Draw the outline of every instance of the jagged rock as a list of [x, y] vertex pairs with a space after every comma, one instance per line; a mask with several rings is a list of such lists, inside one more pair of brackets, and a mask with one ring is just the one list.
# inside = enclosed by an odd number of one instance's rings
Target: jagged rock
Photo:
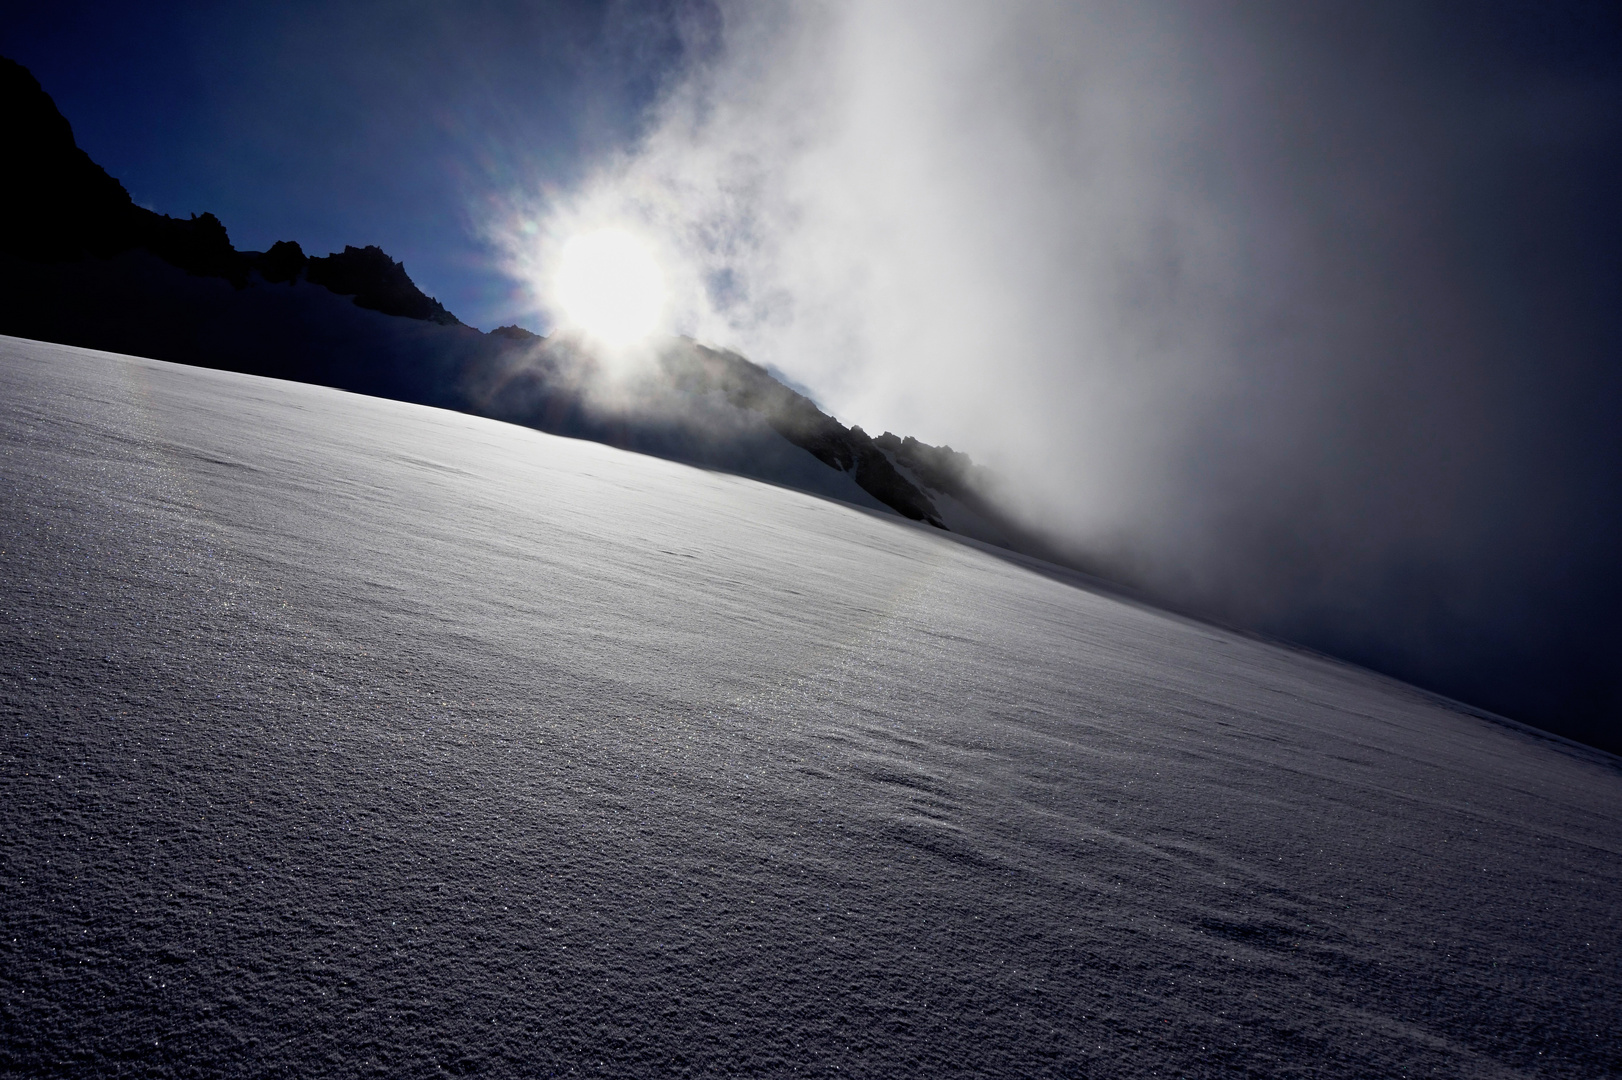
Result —
[[945, 528], [936, 509], [928, 496], [903, 476], [862, 428], [857, 426], [850, 429], [849, 434], [856, 460], [855, 478], [861, 487], [908, 518], [926, 522], [938, 528]]
[[730, 351], [711, 349], [692, 341], [689, 348], [665, 353], [664, 367], [678, 385], [692, 392], [720, 391], [732, 405], [762, 415], [779, 434], [834, 469], [851, 473], [859, 486], [880, 501], [910, 519], [945, 528], [929, 497], [899, 473], [861, 428], [848, 429], [822, 411], [811, 400], [782, 384], [763, 368]]
[[910, 471], [926, 488], [954, 495], [973, 486], [978, 468], [968, 456], [947, 446], [936, 447], [926, 444], [910, 436], [903, 438], [886, 432], [874, 439], [876, 443]]
[[238, 288], [247, 286], [250, 263], [245, 254], [235, 250], [222, 223], [212, 213], [194, 214], [189, 220], [143, 212], [149, 216], [139, 222], [138, 238], [143, 242], [138, 244], [175, 266], [197, 276], [225, 278]]
[[278, 241], [265, 252], [252, 258], [255, 267], [266, 282], [291, 284], [296, 282], [307, 266], [308, 259], [296, 241]]
[[521, 344], [529, 344], [538, 343], [544, 340], [542, 336], [514, 324], [512, 325], [498, 327], [488, 332], [491, 336]]
[[0, 57], [0, 144], [4, 145], [6, 162], [0, 170], [0, 205], [7, 210], [0, 224], [0, 250], [29, 259], [53, 262], [79, 259], [89, 255], [109, 255], [134, 246], [138, 212], [126, 190], [76, 145], [70, 125], [26, 67]]
[[[124, 188], [75, 145], [70, 127], [32, 75], [14, 62], [0, 60], [0, 129], [11, 152], [10, 167], [0, 171], [0, 257], [25, 260], [4, 270], [13, 282], [26, 281], [41, 263], [57, 263], [56, 286], [32, 285], [34, 298], [0, 297], [0, 331], [304, 380], [508, 418], [547, 430], [700, 458], [709, 437], [682, 408], [650, 419], [594, 405], [587, 390], [597, 361], [585, 351], [512, 325], [484, 334], [447, 334], [438, 327], [463, 329], [459, 320], [412, 282], [404, 267], [374, 245], [311, 259], [295, 241], [280, 241], [264, 252], [238, 252], [212, 213], [173, 218], [135, 206]], [[687, 341], [661, 354], [668, 390], [754, 414], [757, 433], [774, 433], [840, 474], [878, 502], [911, 519], [946, 528], [930, 496], [895, 466], [899, 461], [924, 484], [948, 492], [936, 479], [964, 469], [950, 451], [847, 428], [761, 367], [734, 353]], [[416, 328], [347, 323], [300, 293], [265, 288], [265, 284], [319, 285], [363, 308], [419, 322]], [[150, 270], [155, 257], [193, 276], [228, 280], [240, 295], [228, 302], [206, 281], [183, 287]], [[639, 436], [626, 425], [647, 427]]]
[[353, 295], [357, 306], [384, 313], [449, 325], [460, 325], [460, 321], [433, 298], [422, 293], [406, 274], [403, 264], [392, 259], [380, 248], [374, 245], [358, 248], [350, 245], [343, 252], [307, 260], [306, 279], [341, 295]]
[[222, 278], [243, 289], [256, 268], [268, 282], [289, 282], [302, 270], [309, 280], [354, 297], [357, 306], [445, 325], [461, 325], [437, 300], [422, 293], [398, 264], [377, 247], [354, 248], [320, 259], [307, 259], [297, 244], [283, 241], [261, 256], [235, 251], [223, 224], [210, 212], [177, 219], [135, 206], [126, 189], [76, 145], [70, 125], [31, 73], [17, 62], [0, 57], [0, 143], [6, 148], [7, 166], [0, 170], [0, 252], [40, 262], [72, 261], [88, 257], [107, 258], [132, 249], [145, 249], [192, 275]]
[[247, 283], [247, 260], [231, 246], [225, 227], [211, 214], [194, 215], [189, 219], [176, 219], [135, 206], [126, 189], [76, 145], [70, 125], [28, 70], [10, 59], [0, 58], [0, 117], [4, 117], [0, 135], [6, 148], [7, 165], [0, 173], [0, 205], [8, 209], [0, 226], [0, 251], [43, 262], [73, 261], [89, 256], [106, 257], [135, 248], [144, 248], [192, 274], [223, 277], [239, 287]]
[[846, 429], [816, 407], [814, 403], [775, 380], [763, 368], [730, 351], [712, 349], [694, 342], [691, 349], [666, 353], [663, 363], [677, 386], [699, 394], [713, 389], [723, 393], [731, 404], [765, 416], [776, 431], [832, 468], [848, 472], [856, 466], [856, 457]]

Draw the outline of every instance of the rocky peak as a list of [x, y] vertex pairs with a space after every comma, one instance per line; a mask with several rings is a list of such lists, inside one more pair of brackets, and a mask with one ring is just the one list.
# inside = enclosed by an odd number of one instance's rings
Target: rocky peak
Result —
[[16, 62], [0, 57], [0, 141], [6, 161], [0, 172], [0, 204], [6, 211], [0, 222], [0, 251], [42, 261], [73, 260], [89, 254], [111, 254], [133, 245], [134, 222], [140, 212], [125, 189], [76, 145], [70, 124], [30, 72]]
[[342, 252], [307, 260], [305, 269], [306, 279], [341, 295], [353, 295], [357, 306], [388, 314], [429, 321], [445, 325], [460, 325], [460, 321], [435, 299], [424, 294], [406, 274], [403, 264], [392, 259], [380, 247], [371, 245], [361, 248], [347, 245]]
[[282, 240], [265, 253], [237, 252], [223, 224], [210, 212], [177, 219], [135, 205], [125, 188], [77, 146], [69, 123], [31, 73], [17, 62], [0, 57], [0, 143], [7, 161], [0, 178], [0, 252], [42, 262], [74, 261], [88, 257], [105, 258], [130, 250], [146, 250], [190, 274], [226, 279], [239, 288], [246, 288], [255, 269], [268, 282], [295, 282], [303, 273], [304, 279], [353, 298], [359, 307], [445, 325], [461, 325], [458, 319], [413, 283], [402, 266], [376, 246], [350, 247], [324, 258], [308, 258], [297, 243]]
[[506, 326], [500, 326], [488, 332], [490, 336], [521, 344], [535, 344], [544, 340], [543, 336], [514, 324]]

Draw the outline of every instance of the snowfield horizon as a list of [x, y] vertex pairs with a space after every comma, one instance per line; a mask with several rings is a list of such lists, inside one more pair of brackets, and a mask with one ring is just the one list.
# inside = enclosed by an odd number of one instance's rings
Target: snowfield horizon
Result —
[[0, 739], [4, 739], [0, 1069], [13, 1074], [496, 1076], [845, 1073], [873, 1076], [1594, 1076], [1621, 1069], [1622, 761], [1331, 659], [1166, 613], [887, 512], [449, 410], [67, 346], [0, 337]]

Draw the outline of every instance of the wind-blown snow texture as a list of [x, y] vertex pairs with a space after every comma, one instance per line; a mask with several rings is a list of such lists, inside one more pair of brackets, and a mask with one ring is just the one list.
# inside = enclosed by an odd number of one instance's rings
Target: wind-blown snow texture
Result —
[[843, 1074], [900, 1076], [1597, 1076], [1621, 1068], [1622, 773], [1616, 758], [1473, 715], [1363, 671], [1163, 615], [1044, 576], [933, 530], [792, 491], [452, 413], [268, 380], [0, 338], [0, 818], [3, 822], [0, 1071], [142, 1076]]

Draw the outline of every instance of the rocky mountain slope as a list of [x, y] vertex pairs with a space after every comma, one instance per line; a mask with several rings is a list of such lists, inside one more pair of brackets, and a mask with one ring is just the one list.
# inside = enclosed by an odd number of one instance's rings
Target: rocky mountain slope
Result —
[[16, 62], [0, 59], [0, 106], [11, 165], [0, 176], [0, 333], [313, 383], [477, 414], [761, 478], [874, 507], [1000, 545], [1047, 554], [1039, 542], [996, 506], [985, 477], [963, 454], [886, 433], [874, 439], [858, 427], [847, 427], [743, 357], [680, 338], [664, 343], [650, 369], [629, 380], [611, 375], [583, 343], [538, 336], [515, 326], [481, 334], [412, 283], [403, 265], [372, 245], [312, 258], [294, 241], [277, 242], [266, 251], [238, 251], [212, 213], [178, 219], [136, 206], [123, 186], [76, 145], [70, 125], [30, 73]]

